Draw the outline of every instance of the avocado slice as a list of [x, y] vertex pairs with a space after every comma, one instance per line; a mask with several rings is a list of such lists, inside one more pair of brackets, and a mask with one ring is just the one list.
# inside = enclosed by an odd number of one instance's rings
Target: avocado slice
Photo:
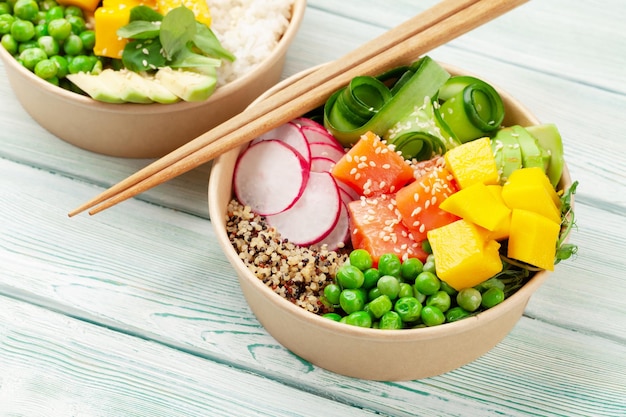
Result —
[[215, 89], [217, 81], [214, 68], [210, 73], [206, 71], [202, 73], [186, 70], [174, 69], [166, 67], [158, 70], [156, 74], [156, 79], [166, 88], [183, 100], [188, 101], [201, 101], [205, 100], [212, 94]]
[[543, 152], [538, 143], [536, 138], [531, 135], [526, 129], [518, 125], [512, 126], [513, 136], [517, 139], [522, 155], [522, 163], [523, 167], [539, 167], [545, 170], [548, 155], [544, 152]]
[[501, 182], [505, 182], [513, 171], [522, 168], [522, 152], [515, 131], [510, 127], [500, 129], [492, 139], [492, 147], [500, 173]]
[[557, 128], [554, 124], [541, 124], [543, 125], [530, 126], [525, 129], [536, 139], [543, 150], [544, 149], [549, 156], [549, 162], [546, 171], [546, 173], [552, 185], [556, 187], [562, 175], [564, 164], [564, 155], [562, 138]]
[[95, 100], [110, 103], [122, 103], [124, 102], [119, 93], [119, 89], [115, 86], [106, 81], [98, 75], [94, 75], [81, 72], [82, 73], [69, 74], [65, 77], [68, 79], [79, 88]]
[[138, 73], [124, 69], [120, 71], [128, 80], [132, 84], [127, 91], [129, 95], [132, 91], [136, 95], [132, 97], [128, 95], [126, 97], [127, 101], [142, 103], [147, 103], [156, 102], [166, 104], [170, 104], [180, 100], [177, 96], [163, 86], [153, 77], [144, 73]]
[[104, 82], [110, 84], [112, 88], [117, 88], [117, 93], [124, 102], [139, 103], [143, 104], [152, 103], [152, 101], [149, 97], [147, 91], [142, 82], [138, 82], [134, 77], [135, 73], [125, 70], [116, 71], [112, 69], [104, 69], [99, 75]]

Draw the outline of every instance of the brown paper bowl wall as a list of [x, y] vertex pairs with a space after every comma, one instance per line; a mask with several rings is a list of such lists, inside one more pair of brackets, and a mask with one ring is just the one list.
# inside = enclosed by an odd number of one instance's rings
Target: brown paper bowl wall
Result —
[[294, 39], [302, 21], [306, 6], [306, 0], [295, 0], [291, 20], [283, 36], [270, 56], [249, 73], [230, 83], [217, 89], [208, 100], [201, 102], [181, 102], [173, 104], [111, 104], [96, 101], [53, 85], [39, 78], [19, 64], [4, 48], [0, 47], [0, 55], [10, 83], [16, 96], [23, 107], [40, 125], [56, 136], [83, 149], [111, 156], [135, 158], [153, 158], [163, 156], [242, 111], [257, 97], [280, 80], [288, 48]]
[[[549, 273], [545, 271], [538, 273], [525, 285], [502, 303], [475, 316], [455, 322], [428, 328], [397, 330], [381, 330], [356, 327], [332, 321], [308, 312], [277, 295], [248, 270], [239, 257], [229, 240], [225, 229], [227, 205], [232, 197], [232, 178], [235, 162], [241, 149], [236, 149], [217, 158], [214, 162], [209, 182], [209, 202], [210, 216], [220, 244], [237, 274], [240, 285], [249, 306], [260, 322], [277, 341], [297, 355], [318, 366], [343, 375], [364, 379], [393, 381], [418, 379], [442, 374], [467, 364], [489, 351], [508, 334], [521, 317], [530, 297], [544, 281]], [[507, 112], [506, 125], [517, 124], [525, 125], [538, 124], [538, 120], [523, 106], [500, 89]], [[560, 185], [567, 187], [572, 183], [566, 166]], [[445, 66], [452, 74], [462, 74], [461, 70]], [[271, 90], [280, 89], [288, 80]]]

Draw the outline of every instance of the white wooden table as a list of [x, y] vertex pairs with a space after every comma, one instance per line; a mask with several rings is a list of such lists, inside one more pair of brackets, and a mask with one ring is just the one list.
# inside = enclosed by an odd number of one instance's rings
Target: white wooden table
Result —
[[[397, 383], [369, 382], [342, 377], [310, 365], [284, 349], [260, 326], [243, 299], [234, 272], [217, 246], [208, 214], [206, 197], [209, 166], [198, 169], [98, 215], [67, 218], [67, 212], [150, 162], [119, 159], [92, 154], [64, 143], [37, 125], [17, 103], [0, 65], [0, 416], [343, 416], [371, 415], [502, 416], [626, 416], [626, 122], [626, 38], [623, 27], [626, 5], [623, 0], [589, 2], [562, 0], [535, 0], [431, 53], [434, 58], [476, 73], [513, 94], [534, 111], [541, 121], [555, 123], [564, 135], [566, 158], [573, 178], [580, 181], [576, 200], [577, 226], [570, 239], [580, 247], [576, 259], [563, 262], [530, 301], [523, 318], [501, 343], [477, 361], [447, 374], [425, 380]], [[436, 1], [310, 0], [303, 26], [288, 55], [284, 77], [317, 64], [332, 60], [432, 5]]]

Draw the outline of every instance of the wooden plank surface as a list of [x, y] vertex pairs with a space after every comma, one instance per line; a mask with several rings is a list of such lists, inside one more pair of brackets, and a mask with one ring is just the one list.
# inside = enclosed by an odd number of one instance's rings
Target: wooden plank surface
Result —
[[[531, 299], [523, 318], [504, 341], [476, 362], [442, 376], [419, 381], [380, 383], [342, 377], [310, 365], [282, 347], [261, 327], [245, 303], [232, 270], [215, 241], [207, 210], [206, 189], [210, 164], [94, 217], [66, 218], [67, 211], [150, 162], [106, 157], [80, 150], [57, 139], [32, 121], [15, 100], [0, 63], [0, 294], [0, 416], [56, 416], [351, 415], [610, 416], [626, 415], [626, 283], [625, 276], [626, 145], [622, 112], [626, 109], [626, 85], [624, 78], [626, 36], [620, 36], [624, 6], [621, 0], [598, 3], [545, 0], [530, 3], [431, 53], [433, 57], [483, 76], [521, 100], [543, 121], [556, 123], [564, 136], [566, 157], [572, 176], [581, 182], [576, 199], [577, 225], [571, 240], [581, 248], [575, 260], [563, 262]], [[357, 0], [309, 0], [305, 20], [289, 55], [282, 78], [319, 63], [331, 61], [436, 2], [431, 0], [382, 2]]]

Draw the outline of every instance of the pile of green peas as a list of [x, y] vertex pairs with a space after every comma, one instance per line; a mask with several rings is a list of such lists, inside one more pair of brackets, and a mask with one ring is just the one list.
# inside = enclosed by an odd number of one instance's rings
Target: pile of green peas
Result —
[[66, 75], [80, 72], [95, 73], [102, 69], [103, 62], [93, 54], [95, 39], [95, 32], [88, 28], [83, 10], [76, 6], [61, 6], [54, 0], [0, 0], [0, 44], [26, 68], [41, 78], [55, 84], [71, 89], [71, 83], [65, 80]]
[[386, 329], [403, 329], [435, 326], [460, 320], [501, 303], [505, 298], [505, 284], [495, 276], [477, 286], [456, 290], [437, 277], [434, 257], [431, 252], [424, 263], [414, 257], [403, 261], [394, 253], [383, 254], [379, 259], [377, 267], [373, 267], [373, 259], [365, 249], [356, 249], [350, 252], [348, 260], [339, 267], [334, 282], [327, 285], [323, 291], [322, 301], [333, 308], [333, 312], [324, 314], [323, 317], [359, 327]]

